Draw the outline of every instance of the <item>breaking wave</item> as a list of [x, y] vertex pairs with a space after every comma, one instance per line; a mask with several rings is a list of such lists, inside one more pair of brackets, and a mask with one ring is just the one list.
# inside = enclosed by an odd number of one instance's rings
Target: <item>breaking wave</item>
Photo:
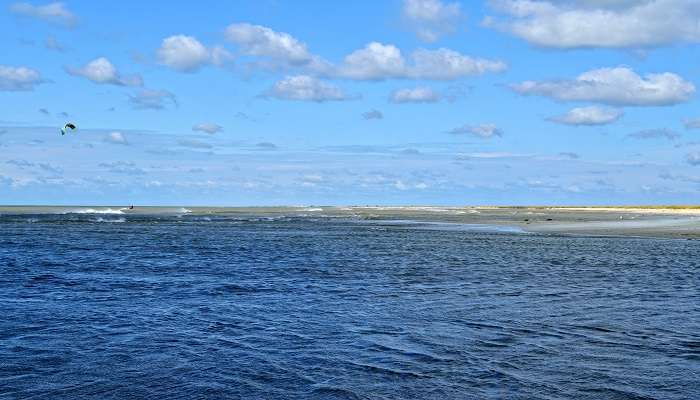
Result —
[[124, 214], [124, 210], [127, 210], [127, 208], [122, 208], [118, 209], [108, 208], [95, 209], [91, 208], [82, 208], [80, 209], [72, 209], [61, 213], [64, 214]]

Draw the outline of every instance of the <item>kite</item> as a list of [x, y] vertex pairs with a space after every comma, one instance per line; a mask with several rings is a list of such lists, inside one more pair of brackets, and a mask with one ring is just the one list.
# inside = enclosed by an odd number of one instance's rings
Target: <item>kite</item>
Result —
[[72, 123], [67, 123], [61, 130], [61, 134], [64, 135], [67, 133], [68, 129], [73, 130], [77, 129], [76, 128], [76, 126]]

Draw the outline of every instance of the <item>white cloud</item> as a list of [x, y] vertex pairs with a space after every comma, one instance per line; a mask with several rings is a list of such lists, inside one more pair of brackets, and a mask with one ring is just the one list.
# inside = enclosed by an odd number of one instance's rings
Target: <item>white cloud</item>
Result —
[[550, 121], [562, 124], [573, 125], [585, 125], [589, 126], [598, 125], [605, 125], [616, 121], [622, 117], [624, 113], [621, 110], [596, 106], [589, 106], [587, 107], [580, 107], [569, 110], [566, 114], [549, 118]]
[[626, 0], [548, 1], [526, 0], [492, 0], [491, 4], [499, 11], [507, 15], [505, 20], [486, 19], [485, 24], [511, 33], [533, 44], [546, 47], [563, 48], [600, 47], [619, 48], [641, 46], [655, 46], [671, 44], [679, 42], [700, 42], [700, 4], [695, 0]]
[[181, 72], [194, 72], [205, 65], [210, 64], [219, 66], [228, 62], [233, 58], [231, 54], [222, 47], [217, 46], [210, 49], [205, 46], [194, 37], [183, 35], [176, 35], [165, 38], [162, 42], [161, 46], [156, 53], [158, 60], [161, 64]]
[[177, 106], [177, 102], [174, 94], [166, 90], [156, 90], [144, 89], [129, 97], [133, 107], [137, 109], [152, 109], [156, 110], [165, 108], [166, 104], [170, 103]]
[[395, 46], [390, 44], [386, 45], [376, 42], [371, 42], [362, 49], [357, 50], [346, 56], [343, 63], [339, 68], [338, 75], [351, 79], [364, 80], [378, 80], [397, 77], [403, 77], [406, 71], [405, 62], [399, 49]]
[[461, 17], [460, 5], [457, 3], [444, 3], [439, 0], [403, 0], [402, 15], [416, 33], [421, 40], [428, 42], [435, 42], [440, 36], [454, 32]]
[[411, 54], [411, 63], [407, 63], [400, 50], [395, 45], [371, 42], [362, 49], [357, 50], [346, 56], [342, 64], [334, 69], [333, 75], [350, 79], [361, 80], [406, 79], [453, 80], [468, 76], [482, 74], [490, 72], [502, 72], [508, 67], [504, 62], [497, 60], [491, 60], [469, 57], [452, 50], [444, 48], [435, 50], [419, 49]]
[[452, 80], [472, 75], [504, 71], [508, 66], [502, 61], [470, 57], [445, 48], [434, 50], [419, 49], [411, 54], [409, 60], [405, 59], [400, 49], [394, 45], [372, 42], [350, 53], [337, 65], [307, 51], [307, 45], [286, 33], [278, 32], [263, 26], [241, 23], [230, 25], [226, 31], [226, 39], [239, 45], [243, 54], [250, 56], [272, 59], [272, 63], [266, 62], [258, 62], [252, 65], [263, 68], [300, 70], [309, 75], [360, 80], [411, 79]]
[[504, 62], [497, 60], [492, 60], [468, 57], [452, 50], [444, 48], [434, 50], [419, 49], [412, 54], [414, 65], [408, 70], [407, 75], [414, 78], [419, 79], [452, 80], [461, 78], [466, 76], [477, 75], [492, 72], [501, 72], [506, 70], [507, 66]]
[[219, 66], [223, 66], [233, 61], [234, 57], [230, 52], [221, 46], [215, 46], [210, 49], [210, 61], [212, 65]]
[[312, 101], [317, 102], [350, 100], [350, 97], [343, 92], [340, 88], [307, 75], [299, 75], [295, 76], [289, 76], [277, 82], [264, 95], [283, 100]]
[[104, 139], [105, 142], [113, 144], [125, 145], [129, 145], [124, 135], [120, 132], [110, 132]]
[[646, 74], [644, 78], [625, 66], [615, 68], [604, 68], [588, 71], [571, 80], [535, 81], [527, 81], [510, 86], [515, 91], [524, 95], [538, 95], [552, 98], [561, 101], [591, 101], [614, 105], [637, 106], [656, 106], [676, 104], [687, 101], [695, 92], [695, 87], [692, 83], [673, 73]]
[[269, 57], [286, 61], [292, 64], [302, 64], [310, 61], [312, 57], [308, 51], [306, 45], [290, 35], [286, 33], [273, 31], [272, 29], [263, 26], [244, 23], [237, 23], [228, 26], [225, 32], [226, 38], [230, 41], [240, 46], [243, 53], [248, 55]]
[[10, 11], [16, 14], [29, 16], [52, 22], [63, 24], [67, 26], [73, 26], [77, 21], [77, 17], [72, 12], [67, 9], [63, 3], [59, 2], [55, 2], [40, 6], [35, 6], [29, 3], [22, 2], [20, 3], [15, 3], [10, 6]]
[[454, 134], [470, 134], [477, 137], [485, 139], [491, 138], [496, 136], [501, 137], [503, 134], [501, 130], [494, 124], [482, 124], [478, 125], [466, 125], [452, 129], [447, 133]]
[[433, 103], [441, 101], [441, 94], [430, 88], [424, 87], [417, 87], [415, 88], [407, 88], [394, 91], [390, 96], [389, 100], [393, 103]]
[[201, 122], [203, 123], [198, 123], [193, 126], [191, 130], [196, 131], [204, 132], [210, 134], [214, 134], [223, 131], [223, 127], [217, 124], [213, 123], [205, 122]]
[[2, 65], [0, 65], [0, 91], [28, 91], [33, 90], [35, 86], [43, 82], [40, 73], [36, 70], [26, 67], [17, 67]]
[[396, 189], [403, 191], [414, 189], [416, 189], [423, 190], [428, 188], [429, 187], [426, 183], [422, 182], [414, 183], [407, 183], [402, 180], [397, 180], [390, 184]]
[[128, 76], [122, 76], [113, 64], [106, 57], [101, 57], [91, 61], [82, 68], [67, 67], [67, 72], [72, 75], [77, 76], [81, 76], [97, 84], [110, 84], [122, 86], [143, 86], [143, 81], [140, 75], [136, 74]]

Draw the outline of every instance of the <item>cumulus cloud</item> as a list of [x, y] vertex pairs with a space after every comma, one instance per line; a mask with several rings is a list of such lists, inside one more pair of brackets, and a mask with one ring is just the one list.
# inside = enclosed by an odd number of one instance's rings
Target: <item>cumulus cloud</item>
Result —
[[[240, 47], [242, 53], [249, 56], [266, 58], [278, 63], [272, 66], [298, 69], [309, 75], [360, 80], [411, 79], [452, 80], [472, 75], [504, 71], [508, 66], [502, 61], [470, 57], [445, 48], [434, 50], [419, 49], [412, 53], [407, 61], [395, 45], [376, 42], [370, 42], [363, 48], [351, 52], [338, 64], [334, 64], [317, 55], [310, 53], [306, 44], [286, 33], [278, 32], [263, 26], [240, 23], [230, 25], [226, 31], [226, 38]], [[421, 12], [415, 11], [412, 15], [417, 16]], [[427, 10], [424, 17], [430, 19]], [[439, 10], [436, 15], [441, 15]]]
[[454, 32], [462, 14], [459, 3], [444, 3], [439, 0], [404, 0], [402, 10], [403, 17], [421, 40], [428, 42], [433, 42], [439, 39], [440, 36]]
[[382, 119], [383, 119], [383, 114], [381, 111], [374, 109], [368, 111], [363, 113], [362, 116], [365, 120]]
[[496, 136], [501, 137], [503, 134], [501, 130], [494, 124], [482, 124], [478, 125], [466, 125], [452, 129], [447, 133], [454, 134], [470, 134], [477, 137], [485, 139], [491, 138]]
[[128, 142], [125, 137], [121, 132], [112, 132], [105, 136], [104, 141], [108, 143], [115, 144], [124, 145], [128, 145]]
[[289, 76], [275, 83], [264, 95], [282, 100], [311, 101], [315, 102], [338, 101], [349, 100], [351, 97], [346, 94], [338, 87], [322, 81], [316, 78], [306, 75], [299, 75], [295, 76]]
[[236, 23], [228, 26], [225, 32], [226, 38], [230, 41], [240, 46], [242, 52], [247, 55], [270, 57], [288, 62], [291, 64], [302, 64], [310, 61], [312, 57], [308, 50], [306, 45], [290, 35], [283, 32], [277, 32], [267, 27], [245, 23]]
[[371, 42], [362, 49], [357, 50], [346, 56], [343, 63], [339, 68], [338, 75], [352, 79], [365, 80], [377, 80], [404, 76], [406, 69], [405, 61], [399, 49], [393, 45], [386, 45], [376, 42]]
[[36, 70], [26, 67], [17, 67], [2, 65], [0, 65], [0, 91], [32, 91], [36, 85], [43, 83], [40, 73]]
[[700, 129], [700, 118], [695, 118], [697, 119], [685, 119], [683, 122], [685, 129]]
[[442, 99], [440, 93], [433, 90], [433, 89], [426, 87], [417, 87], [415, 88], [406, 88], [397, 90], [391, 93], [389, 100], [393, 103], [433, 103], [438, 102]]
[[192, 72], [209, 62], [210, 56], [208, 49], [193, 37], [184, 35], [175, 35], [164, 39], [160, 47], [157, 51], [157, 55], [159, 62], [174, 69], [186, 72]]
[[137, 109], [150, 109], [157, 110], [165, 108], [167, 104], [178, 105], [174, 94], [166, 90], [156, 90], [144, 89], [133, 95], [131, 95], [129, 100], [133, 107]]
[[492, 72], [502, 72], [508, 67], [504, 62], [497, 60], [491, 60], [469, 57], [452, 50], [444, 48], [435, 50], [419, 49], [412, 53], [410, 63], [405, 60], [400, 50], [395, 45], [372, 42], [361, 49], [354, 51], [344, 58], [343, 63], [334, 69], [333, 75], [344, 78], [360, 80], [409, 79], [454, 80], [467, 76], [476, 75]]
[[562, 124], [573, 125], [584, 125], [588, 126], [609, 124], [616, 121], [622, 117], [624, 113], [620, 110], [595, 106], [590, 106], [586, 107], [580, 107], [569, 110], [566, 114], [549, 118], [550, 121]]
[[74, 26], [77, 22], [77, 17], [72, 12], [67, 9], [63, 3], [59, 2], [55, 2], [40, 6], [36, 6], [25, 2], [18, 2], [20, 3], [15, 3], [10, 6], [10, 11], [15, 14], [33, 17], [47, 21], [62, 24], [68, 26]]
[[652, 139], [663, 138], [672, 141], [678, 139], [681, 135], [669, 129], [649, 129], [647, 130], [643, 130], [629, 134], [628, 137], [636, 139]]
[[180, 34], [168, 37], [163, 40], [160, 47], [156, 52], [159, 63], [178, 71], [183, 72], [194, 72], [205, 65], [209, 64], [218, 65], [222, 65], [233, 59], [232, 55], [222, 47], [218, 46], [209, 49], [194, 37]]
[[478, 75], [493, 72], [501, 72], [507, 69], [507, 65], [502, 61], [468, 57], [452, 50], [444, 48], [434, 50], [418, 49], [411, 55], [414, 63], [406, 72], [406, 76], [410, 78], [421, 79], [446, 80], [453, 80], [472, 75]]
[[198, 123], [193, 126], [192, 129], [194, 131], [204, 132], [210, 134], [214, 134], [223, 131], [223, 127], [217, 124], [213, 123], [205, 122], [201, 122], [203, 123]]
[[106, 57], [100, 57], [91, 61], [81, 68], [66, 67], [66, 69], [69, 74], [83, 77], [97, 84], [111, 84], [121, 86], [143, 86], [143, 81], [140, 75], [136, 74], [124, 77]]
[[692, 153], [690, 153], [686, 155], [686, 161], [691, 165], [695, 166], [699, 166], [700, 164], [700, 153], [696, 152]]
[[700, 4], [695, 0], [583, 0], [575, 1], [501, 0], [491, 0], [494, 9], [506, 15], [504, 20], [487, 17], [484, 24], [510, 33], [538, 46], [557, 48], [589, 48], [593, 47], [616, 48], [666, 45], [681, 42], [700, 43]]
[[614, 105], [631, 106], [652, 106], [671, 105], [687, 101], [695, 92], [695, 87], [692, 83], [673, 73], [667, 73], [648, 74], [642, 77], [630, 69], [625, 67], [604, 68], [588, 71], [571, 80], [535, 81], [526, 81], [519, 84], [511, 85], [512, 90], [523, 95], [539, 95], [562, 101], [591, 101]]

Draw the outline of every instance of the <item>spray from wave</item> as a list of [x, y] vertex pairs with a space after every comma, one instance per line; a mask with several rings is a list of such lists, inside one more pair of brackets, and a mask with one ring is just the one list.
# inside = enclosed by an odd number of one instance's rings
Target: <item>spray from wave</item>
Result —
[[124, 210], [127, 210], [127, 208], [114, 209], [110, 208], [102, 208], [98, 209], [88, 208], [82, 208], [80, 209], [72, 209], [62, 213], [65, 214], [124, 214]]

